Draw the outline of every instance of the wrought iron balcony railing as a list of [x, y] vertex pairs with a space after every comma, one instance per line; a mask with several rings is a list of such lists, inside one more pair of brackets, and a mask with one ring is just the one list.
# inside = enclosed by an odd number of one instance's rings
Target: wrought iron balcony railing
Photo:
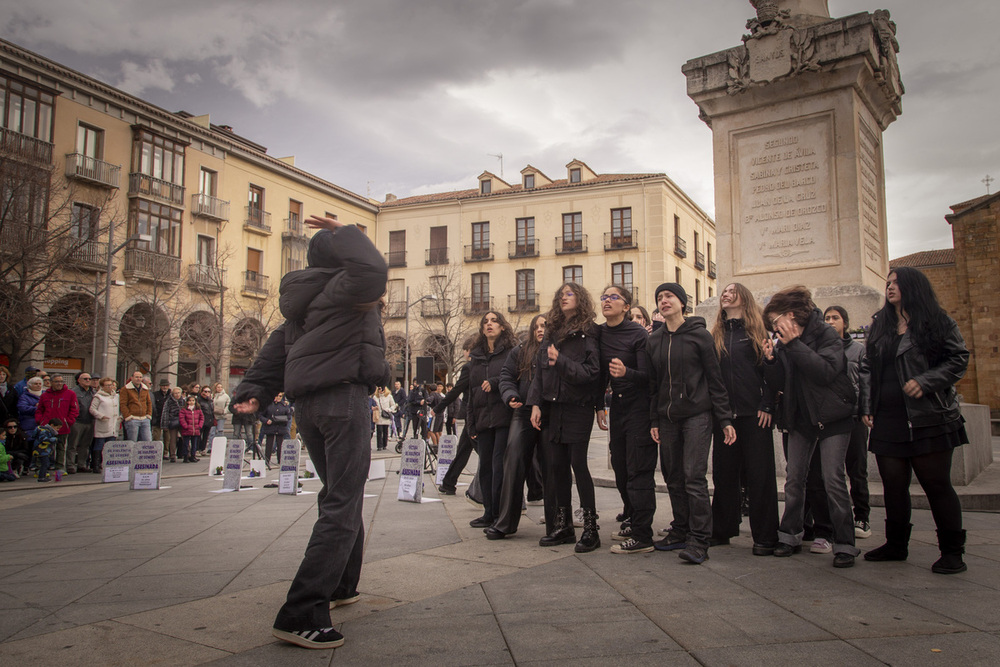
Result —
[[129, 175], [129, 196], [145, 197], [159, 202], [183, 208], [185, 187], [141, 173], [134, 172]]
[[620, 232], [606, 232], [604, 236], [604, 247], [605, 251], [632, 249], [638, 248], [637, 241], [637, 234], [631, 230]]
[[495, 309], [493, 297], [483, 297], [479, 298], [468, 298], [464, 300], [463, 307], [464, 314], [469, 315], [481, 315], [487, 312]]
[[124, 274], [126, 278], [135, 278], [143, 280], [175, 282], [180, 281], [180, 272], [181, 262], [180, 258], [151, 251], [135, 248], [126, 248], [125, 255]]
[[228, 221], [230, 212], [230, 202], [213, 196], [201, 193], [192, 194], [191, 211], [193, 215], [207, 218], [219, 221]]
[[50, 165], [52, 162], [53, 144], [0, 126], [0, 153], [15, 159], [33, 163]]
[[512, 313], [540, 312], [539, 292], [528, 292], [526, 293], [514, 294], [508, 295], [508, 311]]
[[271, 213], [252, 206], [247, 206], [244, 224], [244, 228], [250, 231], [267, 234], [271, 234]]
[[588, 251], [587, 247], [588, 236], [585, 234], [569, 237], [556, 237], [555, 245], [557, 254], [585, 253]]
[[269, 294], [269, 277], [254, 271], [244, 271], [243, 291], [246, 292], [259, 295], [265, 295]]
[[401, 268], [407, 266], [406, 255], [407, 255], [406, 251], [392, 251], [385, 253], [385, 258], [388, 268]]
[[189, 264], [188, 285], [193, 288], [204, 291], [219, 292], [225, 289], [226, 269], [222, 267], [199, 264]]
[[119, 187], [121, 167], [113, 164], [77, 153], [66, 154], [66, 177], [74, 178], [99, 185], [117, 189]]
[[675, 236], [675, 246], [674, 251], [677, 256], [683, 258], [687, 257], [687, 246], [686, 239], [679, 236]]
[[511, 241], [509, 242], [508, 255], [510, 259], [535, 257], [539, 256], [539, 245], [538, 240], [534, 238]]
[[466, 245], [464, 257], [465, 262], [475, 262], [490, 261], [494, 260], [494, 243], [478, 244]]

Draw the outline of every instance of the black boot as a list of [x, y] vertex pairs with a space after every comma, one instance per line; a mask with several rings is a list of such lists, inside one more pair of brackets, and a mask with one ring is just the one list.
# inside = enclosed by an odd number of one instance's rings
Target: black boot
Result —
[[967, 571], [967, 566], [964, 562], [962, 557], [966, 540], [966, 530], [937, 530], [940, 551], [942, 555], [932, 566], [932, 572], [940, 574], [953, 574]]
[[572, 507], [559, 507], [552, 532], [539, 540], [539, 545], [543, 547], [557, 546], [563, 544], [571, 543], [576, 541], [575, 532], [572, 522]]
[[887, 519], [885, 523], [886, 529], [886, 540], [885, 544], [864, 554], [865, 560], [878, 562], [887, 561], [905, 561], [908, 556], [908, 546], [912, 525], [908, 523], [904, 524], [899, 522]]
[[580, 553], [584, 553], [592, 551], [600, 547], [601, 543], [599, 535], [599, 526], [597, 523], [598, 515], [595, 508], [583, 508], [583, 513], [584, 529], [580, 540], [575, 547], [575, 552]]

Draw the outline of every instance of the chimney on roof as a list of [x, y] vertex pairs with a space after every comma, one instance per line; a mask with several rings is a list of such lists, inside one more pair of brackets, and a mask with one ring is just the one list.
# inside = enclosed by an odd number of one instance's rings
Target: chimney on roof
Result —
[[393, 202], [397, 200], [397, 198], [394, 194], [390, 193], [386, 193], [384, 203], [388, 203]]

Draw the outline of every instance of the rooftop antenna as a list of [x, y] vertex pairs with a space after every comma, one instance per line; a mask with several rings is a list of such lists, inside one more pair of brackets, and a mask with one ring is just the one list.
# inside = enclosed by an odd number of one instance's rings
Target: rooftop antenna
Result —
[[500, 176], [502, 180], [504, 176], [503, 165], [503, 156], [502, 152], [497, 154], [487, 154], [488, 156], [493, 157], [498, 159], [500, 163]]
[[990, 193], [990, 187], [992, 183], [996, 180], [988, 174], [981, 180], [986, 186], [988, 196]]

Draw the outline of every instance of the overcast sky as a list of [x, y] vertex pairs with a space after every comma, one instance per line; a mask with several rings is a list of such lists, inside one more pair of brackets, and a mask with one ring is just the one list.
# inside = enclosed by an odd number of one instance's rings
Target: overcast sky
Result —
[[[387, 191], [400, 196], [475, 187], [475, 177], [486, 169], [499, 175], [501, 152], [505, 179], [515, 182], [528, 162], [557, 179], [572, 158], [582, 159], [598, 172], [665, 172], [714, 217], [711, 133], [686, 95], [681, 66], [688, 60], [739, 44], [753, 10], [747, 0], [263, 0], [4, 0], [0, 13], [0, 34], [11, 41], [170, 110], [204, 114], [264, 146], [276, 157], [295, 155], [298, 166], [349, 189], [382, 201]], [[945, 4], [928, 0], [829, 0], [833, 17], [888, 8], [898, 26], [899, 59], [904, 85], [903, 114], [884, 135], [890, 257], [952, 245], [947, 206], [987, 193], [982, 180], [988, 172], [1000, 179], [1000, 154], [996, 118], [1000, 57], [995, 31], [1000, 22], [1000, 4], [994, 0], [953, 0]]]

